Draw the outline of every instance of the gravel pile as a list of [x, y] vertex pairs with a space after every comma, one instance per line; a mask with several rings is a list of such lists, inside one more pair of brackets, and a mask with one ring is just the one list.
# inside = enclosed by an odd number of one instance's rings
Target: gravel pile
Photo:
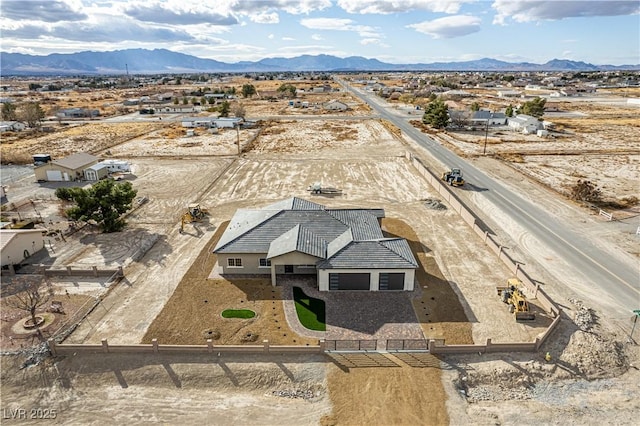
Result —
[[305, 390], [276, 390], [272, 392], [273, 397], [274, 396], [286, 398], [295, 399], [299, 398], [307, 400], [314, 398], [315, 395], [313, 391], [309, 389]]

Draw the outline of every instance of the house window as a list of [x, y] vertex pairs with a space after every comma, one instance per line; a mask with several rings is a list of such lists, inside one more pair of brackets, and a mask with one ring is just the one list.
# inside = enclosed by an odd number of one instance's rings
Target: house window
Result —
[[241, 268], [242, 266], [242, 259], [240, 258], [229, 258], [228, 261], [228, 266], [230, 267]]
[[271, 261], [268, 259], [264, 258], [260, 258], [259, 261], [259, 267], [263, 268], [272, 266], [271, 265]]

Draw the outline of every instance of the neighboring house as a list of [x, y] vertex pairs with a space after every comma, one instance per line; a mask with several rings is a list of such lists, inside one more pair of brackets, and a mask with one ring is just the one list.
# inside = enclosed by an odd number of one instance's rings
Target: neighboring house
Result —
[[536, 134], [537, 130], [544, 129], [543, 123], [535, 117], [530, 116], [528, 115], [520, 114], [513, 117], [508, 118], [507, 123], [509, 127], [516, 131], [521, 132], [525, 134]]
[[349, 109], [349, 107], [346, 103], [336, 100], [332, 100], [324, 104], [324, 109], [334, 111], [345, 111]]
[[500, 97], [521, 97], [522, 93], [522, 92], [514, 90], [501, 90], [497, 92], [497, 95]]
[[108, 177], [109, 173], [108, 166], [102, 163], [98, 163], [89, 167], [84, 170], [84, 176], [86, 180], [91, 181], [97, 181]]
[[56, 115], [59, 118], [87, 118], [96, 117], [100, 115], [100, 111], [96, 109], [92, 110], [83, 108], [72, 108], [68, 109], [63, 109], [57, 112]]
[[277, 274], [316, 274], [319, 291], [348, 290], [382, 291], [387, 290], [413, 290], [415, 275], [418, 264], [406, 240], [401, 238], [385, 238], [378, 222], [385, 216], [382, 209], [329, 209], [317, 203], [294, 197], [273, 204], [260, 209], [243, 209], [237, 210], [213, 251], [217, 255], [222, 274], [263, 274], [271, 276], [272, 285], [276, 285]]
[[181, 119], [182, 127], [193, 128], [203, 127], [206, 128], [217, 127], [214, 123], [215, 118], [209, 117], [186, 117]]
[[223, 128], [233, 128], [242, 124], [243, 120], [242, 118], [228, 117], [221, 117], [217, 118], [213, 118], [212, 121], [213, 125], [214, 123], [214, 127]]
[[4, 121], [0, 122], [0, 132], [15, 131], [21, 131], [25, 130], [26, 126], [26, 125], [20, 122], [16, 121]]
[[471, 117], [470, 120], [473, 125], [489, 125], [503, 125], [507, 124], [507, 117], [505, 113], [499, 112], [493, 112], [484, 110], [480, 110], [474, 112]]
[[35, 177], [39, 181], [75, 181], [84, 177], [84, 170], [94, 165], [99, 161], [98, 157], [85, 153], [77, 153], [63, 159], [51, 161], [47, 163], [34, 168]]
[[35, 253], [44, 248], [44, 241], [42, 233], [42, 229], [27, 229], [21, 230], [2, 229], [0, 232], [0, 248], [1, 266], [4, 267], [10, 265], [19, 265], [26, 259]]
[[197, 112], [201, 111], [201, 107], [198, 107], [190, 105], [176, 105], [172, 106], [165, 106], [157, 109], [157, 113], [182, 113]]

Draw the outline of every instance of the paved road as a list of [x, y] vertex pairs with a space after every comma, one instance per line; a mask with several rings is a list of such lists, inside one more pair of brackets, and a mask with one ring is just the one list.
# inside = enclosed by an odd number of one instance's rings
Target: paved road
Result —
[[[640, 309], [640, 272], [636, 265], [631, 265], [612, 254], [597, 247], [588, 239], [569, 229], [564, 219], [551, 215], [544, 210], [518, 196], [489, 177], [481, 171], [459, 157], [409, 124], [405, 115], [398, 111], [388, 110], [384, 101], [372, 94], [353, 88], [343, 81], [337, 80], [347, 89], [367, 103], [383, 118], [388, 120], [397, 126], [417, 143], [425, 147], [438, 160], [447, 165], [453, 165], [463, 168], [466, 180], [483, 190], [477, 195], [484, 197], [541, 242], [546, 248], [562, 257], [568, 265], [567, 269], [570, 274], [563, 277], [555, 276], [558, 280], [571, 288], [578, 296], [588, 300], [598, 300], [611, 307], [608, 313], [615, 318], [622, 319], [630, 318], [632, 309]], [[566, 276], [583, 278], [584, 282], [577, 285], [571, 285]], [[544, 266], [545, 260], [540, 257], [537, 262]]]

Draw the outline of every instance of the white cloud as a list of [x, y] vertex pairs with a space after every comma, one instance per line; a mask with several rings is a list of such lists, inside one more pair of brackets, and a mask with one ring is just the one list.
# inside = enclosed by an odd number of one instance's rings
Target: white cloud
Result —
[[604, 0], [558, 1], [516, 0], [495, 0], [492, 6], [495, 11], [494, 24], [505, 24], [509, 18], [516, 22], [530, 22], [542, 20], [560, 20], [565, 18], [580, 17], [607, 16], [630, 15], [640, 13], [640, 2], [633, 0]]
[[263, 24], [275, 24], [279, 23], [279, 14], [274, 12], [270, 13], [264, 12], [258, 14], [250, 15], [249, 18], [252, 22]]
[[81, 21], [88, 17], [84, 12], [80, 11], [78, 5], [71, 5], [64, 1], [52, 0], [43, 1], [7, 0], [3, 0], [0, 4], [0, 10], [2, 17], [17, 21], [23, 20], [32, 21], [40, 21], [53, 23], [63, 21]]
[[416, 10], [422, 10], [452, 14], [458, 12], [464, 3], [469, 3], [477, 1], [475, 0], [380, 0], [338, 0], [337, 5], [349, 13], [356, 14], [384, 14], [401, 13]]
[[275, 38], [275, 35], [273, 34], [269, 34], [268, 37], [268, 39], [272, 39], [271, 40]]
[[[258, 13], [266, 11], [280, 10], [287, 13], [296, 15], [303, 14], [308, 14], [315, 11], [319, 11], [332, 7], [331, 0], [226, 0], [228, 8], [236, 12], [249, 15], [254, 13]], [[219, 1], [213, 0], [214, 4]]]
[[160, 3], [146, 3], [143, 5], [139, 4], [129, 6], [124, 9], [124, 13], [129, 16], [140, 21], [155, 23], [178, 25], [185, 25], [205, 23], [212, 25], [220, 25], [222, 26], [235, 25], [239, 22], [237, 18], [227, 13], [217, 13], [210, 10], [194, 9], [189, 8], [182, 5], [175, 5]]
[[280, 40], [287, 41], [294, 41], [295, 39], [296, 38], [288, 37], [282, 37], [282, 39]]
[[481, 19], [476, 17], [465, 15], [456, 15], [414, 24], [406, 26], [422, 33], [427, 34], [437, 39], [444, 38], [452, 38], [459, 37], [474, 33], [480, 30]]
[[372, 37], [379, 36], [377, 30], [373, 27], [362, 25], [357, 25], [352, 19], [336, 18], [307, 18], [300, 21], [301, 25], [310, 29], [319, 30], [348, 31], [356, 32], [363, 37]]
[[313, 34], [311, 37], [312, 39], [316, 41], [320, 41], [324, 39], [321, 35], [317, 34]]
[[365, 45], [374, 44], [378, 44], [380, 43], [380, 39], [374, 38], [365, 38], [361, 40], [360, 39], [360, 44]]

